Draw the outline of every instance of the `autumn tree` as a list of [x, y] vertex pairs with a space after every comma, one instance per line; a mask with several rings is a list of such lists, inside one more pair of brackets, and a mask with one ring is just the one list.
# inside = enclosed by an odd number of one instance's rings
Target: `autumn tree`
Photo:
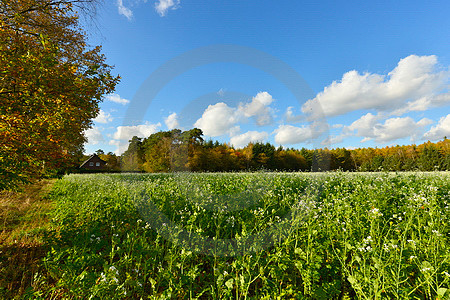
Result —
[[91, 126], [93, 118], [97, 116], [102, 95], [113, 91], [119, 79], [111, 75], [111, 67], [107, 65], [99, 47], [89, 47], [79, 24], [78, 10], [89, 5], [95, 5], [94, 0], [0, 0], [0, 183], [0, 189], [14, 187], [16, 183], [28, 181], [49, 171], [65, 167], [77, 161], [83, 150], [83, 145], [86, 140], [83, 132]]

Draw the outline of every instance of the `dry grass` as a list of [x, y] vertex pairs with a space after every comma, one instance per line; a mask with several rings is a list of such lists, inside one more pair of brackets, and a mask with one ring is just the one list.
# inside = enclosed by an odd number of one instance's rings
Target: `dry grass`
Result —
[[48, 213], [52, 208], [52, 202], [45, 198], [50, 190], [55, 180], [43, 180], [23, 187], [22, 192], [0, 191], [0, 298], [10, 299], [15, 298], [20, 298], [27, 288], [33, 287], [34, 276], [41, 267], [40, 262], [46, 251], [46, 247], [42, 241], [42, 237], [48, 226]]

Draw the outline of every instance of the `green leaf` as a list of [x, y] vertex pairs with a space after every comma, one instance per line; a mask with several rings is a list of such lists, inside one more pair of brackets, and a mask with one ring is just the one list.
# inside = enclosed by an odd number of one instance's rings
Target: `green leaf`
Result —
[[449, 289], [445, 288], [440, 288], [437, 290], [437, 294], [439, 297], [443, 297], [447, 291]]
[[356, 284], [357, 282], [356, 278], [355, 278], [352, 276], [348, 276], [347, 279], [352, 286]]
[[228, 289], [232, 289], [233, 287], [234, 279], [232, 278], [228, 280], [225, 282], [225, 286], [226, 285]]

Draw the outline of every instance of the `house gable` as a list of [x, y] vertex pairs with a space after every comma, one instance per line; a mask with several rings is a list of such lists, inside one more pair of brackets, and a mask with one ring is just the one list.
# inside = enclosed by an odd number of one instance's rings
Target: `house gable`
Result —
[[96, 170], [105, 170], [106, 168], [106, 161], [102, 160], [98, 155], [94, 154], [84, 162], [80, 166], [81, 169]]

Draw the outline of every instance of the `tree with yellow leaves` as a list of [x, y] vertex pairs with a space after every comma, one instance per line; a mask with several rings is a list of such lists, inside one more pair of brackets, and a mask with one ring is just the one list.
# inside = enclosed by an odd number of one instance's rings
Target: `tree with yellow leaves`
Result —
[[119, 79], [111, 75], [111, 67], [105, 63], [105, 58], [100, 51], [100, 47], [88, 47], [85, 36], [80, 27], [77, 9], [95, 4], [93, 0], [69, 0], [65, 1], [47, 0], [0, 0], [0, 189], [13, 187], [19, 182], [25, 182], [41, 176], [50, 170], [66, 167], [77, 160], [76, 156], [81, 154], [86, 139], [83, 132], [92, 125], [92, 119], [96, 117], [99, 111], [98, 105], [104, 94], [112, 92]]

